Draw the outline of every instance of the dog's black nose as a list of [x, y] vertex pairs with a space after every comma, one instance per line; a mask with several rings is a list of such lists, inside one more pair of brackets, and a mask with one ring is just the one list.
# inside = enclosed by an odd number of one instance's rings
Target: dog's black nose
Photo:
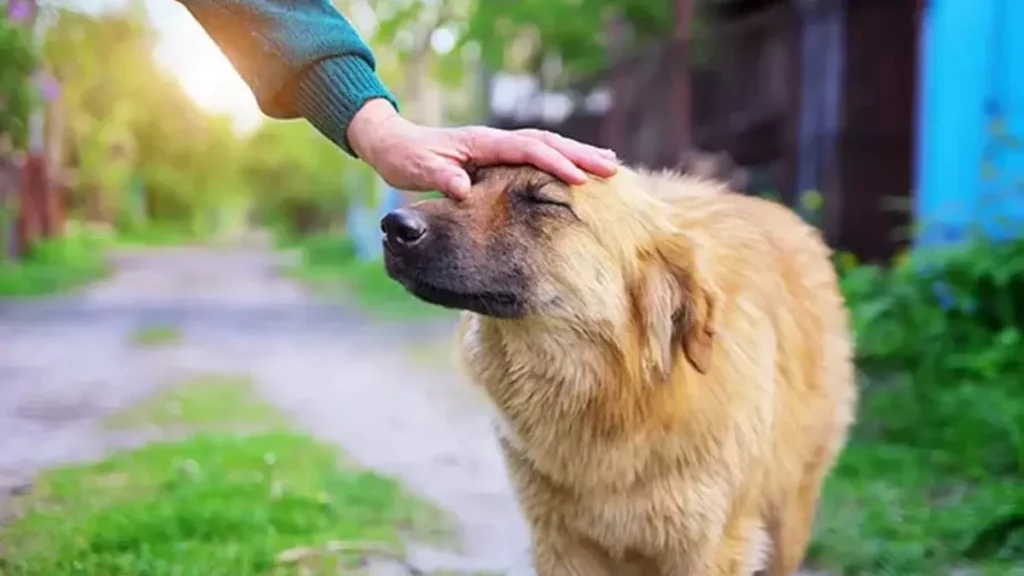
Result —
[[428, 228], [425, 219], [416, 211], [405, 209], [398, 209], [386, 215], [381, 222], [381, 229], [388, 241], [408, 245], [414, 244], [424, 237]]

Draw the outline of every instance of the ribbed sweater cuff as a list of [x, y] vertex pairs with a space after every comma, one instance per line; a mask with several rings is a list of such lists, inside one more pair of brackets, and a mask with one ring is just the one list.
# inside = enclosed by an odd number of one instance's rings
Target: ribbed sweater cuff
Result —
[[348, 144], [346, 135], [347, 129], [357, 111], [368, 101], [379, 98], [386, 99], [398, 110], [397, 102], [379, 80], [370, 64], [360, 57], [355, 55], [329, 58], [316, 63], [305, 70], [294, 86], [291, 98], [295, 112], [305, 118], [324, 135], [352, 156], [357, 156]]

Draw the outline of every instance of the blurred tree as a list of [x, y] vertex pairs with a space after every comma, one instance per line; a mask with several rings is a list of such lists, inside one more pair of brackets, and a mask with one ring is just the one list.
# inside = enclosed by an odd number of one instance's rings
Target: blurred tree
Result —
[[[637, 51], [647, 45], [673, 38], [703, 38], [705, 30], [693, 17], [695, 1], [687, 0], [520, 0], [513, 2], [473, 0], [368, 0], [379, 20], [375, 40], [382, 46], [396, 46], [406, 66], [406, 85], [414, 85], [412, 75], [423, 66], [422, 60], [431, 59], [434, 63], [429, 75], [451, 86], [464, 85], [466, 73], [475, 63], [465, 55], [470, 51], [490, 70], [538, 73], [548, 64], [555, 64], [553, 74], [544, 74], [542, 79], [564, 84], [606, 69], [614, 58]], [[608, 29], [613, 20], [628, 32], [613, 47], [609, 44]], [[444, 53], [431, 52], [431, 39], [453, 38]], [[692, 61], [699, 60], [700, 54], [691, 50], [687, 57]], [[407, 99], [418, 92], [414, 89], [402, 93]]]
[[[72, 166], [72, 206], [89, 218], [125, 226], [139, 224], [131, 206], [144, 205], [147, 219], [194, 229], [220, 207], [245, 193], [240, 155], [242, 147], [227, 118], [204, 114], [169, 74], [155, 65], [152, 55], [156, 37], [146, 20], [145, 7], [139, 2], [131, 2], [126, 8], [94, 16], [60, 8], [45, 38], [44, 55], [63, 88], [60, 97], [67, 117], [65, 137], [68, 163]], [[129, 202], [128, 194], [145, 195]]]
[[253, 192], [255, 215], [262, 224], [270, 226], [288, 234], [308, 234], [329, 228], [344, 221], [345, 213], [351, 203], [363, 200], [374, 187], [374, 175], [369, 167], [346, 156], [334, 145], [303, 121], [277, 121], [263, 124], [245, 143], [244, 170], [246, 184]]
[[43, 44], [45, 57], [63, 87], [60, 96], [66, 116], [65, 147], [72, 192], [71, 209], [89, 218], [129, 228], [152, 223], [200, 233], [226, 212], [254, 208], [263, 221], [295, 230], [310, 230], [341, 220], [351, 198], [361, 195], [370, 187], [350, 180], [351, 171], [365, 179], [366, 167], [349, 159], [306, 122], [270, 121], [248, 138], [239, 138], [227, 117], [205, 114], [183, 90], [175, 78], [153, 63], [154, 32], [147, 23], [144, 5], [136, 0], [124, 8], [95, 16], [59, 8]]
[[[557, 55], [567, 76], [582, 76], [603, 69], [607, 64], [605, 30], [609, 18], [616, 16], [623, 18], [631, 30], [630, 44], [637, 44], [668, 37], [673, 31], [673, 0], [521, 0], [517, 2], [489, 2], [478, 0], [461, 40], [475, 42], [480, 46], [483, 59], [489, 66], [500, 69], [512, 65], [517, 68], [538, 69], [546, 56]], [[509, 46], [522, 52], [510, 53]]]
[[514, 2], [490, 2], [482, 0], [377, 0], [376, 5], [386, 4], [397, 7], [377, 10], [381, 18], [381, 41], [396, 38], [399, 32], [432, 23], [456, 34], [458, 42], [451, 53], [456, 54], [468, 43], [478, 44], [481, 57], [491, 69], [538, 69], [546, 55], [557, 54], [566, 74], [576, 76], [590, 74], [603, 68], [607, 63], [605, 51], [605, 24], [612, 15], [623, 17], [632, 31], [631, 43], [635, 45], [670, 37], [674, 30], [675, 1], [671, 0], [521, 0]]
[[[28, 134], [28, 118], [31, 111], [35, 95], [35, 91], [31, 78], [36, 66], [36, 56], [31, 43], [31, 38], [28, 32], [20, 23], [12, 21], [9, 17], [5, 6], [0, 5], [0, 142], [9, 138], [9, 145], [18, 148], [24, 148]], [[4, 154], [2, 144], [0, 144], [0, 154]]]

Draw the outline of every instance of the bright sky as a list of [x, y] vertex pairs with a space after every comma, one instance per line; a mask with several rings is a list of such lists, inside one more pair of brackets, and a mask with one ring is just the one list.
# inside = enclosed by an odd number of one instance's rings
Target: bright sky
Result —
[[[264, 118], [257, 105], [251, 92], [216, 45], [183, 6], [175, 0], [145, 0], [153, 26], [157, 29], [160, 37], [155, 56], [159, 64], [169, 70], [178, 78], [184, 89], [198, 104], [209, 111], [228, 114], [233, 117], [239, 130], [248, 131], [257, 127]], [[68, 4], [89, 12], [125, 4], [123, 0], [67, 0]]]

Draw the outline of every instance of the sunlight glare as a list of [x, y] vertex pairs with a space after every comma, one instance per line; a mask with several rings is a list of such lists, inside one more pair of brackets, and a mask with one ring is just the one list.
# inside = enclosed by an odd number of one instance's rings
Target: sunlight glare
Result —
[[176, 76], [186, 93], [200, 106], [210, 112], [226, 114], [233, 118], [237, 130], [247, 132], [259, 126], [263, 117], [250, 90], [215, 43], [182, 5], [168, 0], [150, 3], [153, 20], [159, 23], [158, 29], [161, 39], [155, 51], [155, 58], [159, 64]]

